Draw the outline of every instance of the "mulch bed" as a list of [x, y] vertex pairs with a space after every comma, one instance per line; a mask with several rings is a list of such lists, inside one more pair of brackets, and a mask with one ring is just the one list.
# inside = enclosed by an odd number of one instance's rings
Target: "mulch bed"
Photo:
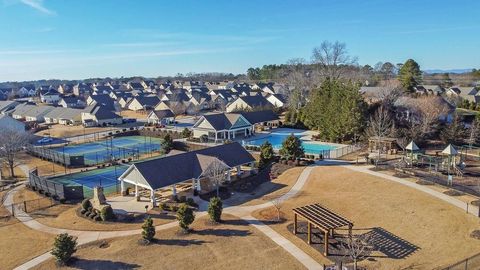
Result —
[[277, 163], [273, 163], [261, 170], [255, 175], [235, 181], [232, 185], [232, 189], [236, 192], [247, 193], [251, 193], [255, 191], [257, 187], [266, 182], [268, 182], [277, 177], [287, 170], [296, 166], [292, 165]]
[[434, 185], [434, 183], [429, 181], [424, 180], [420, 180], [416, 182], [417, 184], [422, 185]]
[[480, 200], [474, 200], [476, 201], [472, 201], [471, 204], [475, 206], [479, 206], [480, 208]]
[[448, 190], [444, 192], [443, 193], [450, 196], [460, 196], [464, 195], [464, 193], [456, 190]]
[[480, 230], [475, 230], [471, 232], [470, 237], [475, 239], [480, 240]]

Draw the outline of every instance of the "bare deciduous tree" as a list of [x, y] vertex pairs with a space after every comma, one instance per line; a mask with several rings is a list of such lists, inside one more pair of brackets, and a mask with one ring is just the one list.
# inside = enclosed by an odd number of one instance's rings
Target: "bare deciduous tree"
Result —
[[216, 189], [216, 194], [218, 198], [219, 196], [219, 188], [221, 184], [225, 179], [225, 172], [229, 170], [229, 167], [223, 162], [216, 158], [212, 158], [212, 159], [203, 174], [203, 176], [208, 177], [211, 182], [215, 185]]
[[17, 158], [17, 154], [21, 151], [29, 144], [30, 134], [23, 132], [19, 132], [8, 129], [3, 129], [5, 130], [0, 130], [0, 157], [2, 160], [9, 168], [12, 178], [15, 177], [14, 168], [18, 165], [16, 164]]
[[372, 238], [369, 234], [355, 235], [349, 234], [346, 242], [342, 242], [342, 246], [346, 253], [346, 255], [350, 257], [353, 261], [353, 269], [356, 270], [358, 261], [367, 256], [367, 255], [373, 248], [371, 243], [373, 242]]
[[392, 108], [397, 100], [402, 94], [402, 90], [401, 85], [399, 81], [395, 79], [393, 79], [389, 80], [381, 81], [379, 85], [380, 89], [378, 93], [377, 93], [380, 100], [383, 106], [385, 106], [388, 108]]
[[470, 129], [469, 130], [469, 135], [467, 141], [470, 147], [474, 144], [475, 144], [478, 139], [479, 131], [479, 125], [477, 121], [478, 120], [474, 120], [471, 125]]
[[276, 197], [271, 199], [270, 201], [274, 207], [276, 211], [277, 215], [276, 222], [280, 221], [280, 212], [282, 200], [281, 199], [282, 196], [276, 196]]
[[393, 131], [393, 121], [389, 111], [384, 106], [380, 106], [374, 114], [369, 120], [368, 125], [366, 132], [368, 136], [373, 137], [377, 140], [378, 154], [376, 161], [376, 167], [380, 158], [381, 152], [380, 146], [383, 138], [391, 135]]
[[443, 101], [442, 97], [434, 96], [427, 96], [423, 97], [417, 98], [412, 98], [409, 102], [409, 106], [412, 110], [413, 114], [415, 115], [415, 119], [411, 121], [418, 121], [419, 125], [421, 131], [424, 136], [428, 136], [432, 131], [434, 131], [441, 116], [446, 116], [449, 109], [447, 104]]
[[313, 49], [312, 59], [314, 63], [319, 65], [320, 68], [319, 71], [322, 76], [331, 78], [332, 79], [337, 79], [341, 77], [346, 71], [350, 65], [356, 65], [357, 61], [356, 57], [352, 57], [348, 54], [345, 43], [342, 43], [337, 41], [333, 43], [328, 41], [323, 41], [320, 46]]

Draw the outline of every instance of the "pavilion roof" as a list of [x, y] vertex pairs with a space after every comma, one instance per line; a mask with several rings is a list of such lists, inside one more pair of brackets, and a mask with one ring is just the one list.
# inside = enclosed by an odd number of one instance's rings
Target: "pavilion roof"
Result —
[[452, 155], [457, 155], [458, 153], [458, 152], [450, 143], [442, 152], [443, 154]]
[[294, 207], [293, 212], [301, 216], [311, 223], [315, 226], [324, 231], [328, 232], [329, 230], [338, 228], [346, 226], [353, 226], [353, 222], [349, 221], [349, 220], [319, 204], [313, 204], [295, 208]]

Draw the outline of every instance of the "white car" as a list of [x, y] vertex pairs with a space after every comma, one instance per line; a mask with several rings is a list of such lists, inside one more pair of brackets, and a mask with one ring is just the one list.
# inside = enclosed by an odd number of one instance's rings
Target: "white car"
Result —
[[53, 139], [49, 137], [44, 137], [46, 138], [43, 138], [37, 141], [37, 143], [43, 144], [41, 143], [47, 143], [53, 141]]

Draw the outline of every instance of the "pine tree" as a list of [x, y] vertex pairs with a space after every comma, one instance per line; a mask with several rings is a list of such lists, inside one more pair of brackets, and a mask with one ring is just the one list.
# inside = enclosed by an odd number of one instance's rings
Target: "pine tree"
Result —
[[398, 75], [398, 79], [399, 79], [404, 89], [410, 92], [412, 92], [414, 87], [419, 83], [421, 82], [421, 78], [422, 72], [421, 72], [419, 64], [412, 59], [408, 59], [402, 66], [399, 71]]
[[186, 233], [189, 229], [189, 225], [192, 224], [195, 218], [195, 216], [192, 209], [185, 204], [182, 204], [177, 211], [177, 220], [179, 221], [179, 225]]
[[166, 134], [161, 144], [161, 149], [163, 154], [168, 154], [173, 148], [173, 141], [170, 135], [171, 134]]
[[444, 143], [449, 144], [459, 145], [463, 144], [464, 140], [466, 136], [466, 130], [460, 118], [457, 114], [455, 114], [451, 123], [447, 124], [442, 131], [440, 135], [440, 137]]
[[208, 213], [210, 217], [211, 221], [216, 222], [220, 222], [221, 220], [221, 216], [223, 209], [223, 204], [220, 198], [218, 197], [212, 197], [210, 200], [208, 207]]
[[282, 143], [282, 147], [280, 150], [280, 155], [288, 159], [296, 159], [302, 157], [304, 154], [304, 150], [302, 145], [300, 139], [292, 134], [291, 133]]
[[149, 215], [144, 221], [143, 225], [142, 226], [142, 238], [148, 243], [150, 243], [153, 239], [156, 233], [155, 228], [153, 224], [153, 221]]
[[51, 252], [58, 264], [63, 265], [64, 265], [70, 260], [72, 256], [76, 251], [76, 247], [77, 243], [75, 237], [71, 236], [66, 233], [62, 233], [62, 234], [57, 235], [54, 242], [54, 246]]
[[264, 167], [269, 162], [273, 159], [274, 155], [274, 151], [272, 145], [269, 141], [265, 141], [260, 147], [260, 159], [259, 163], [260, 167]]

